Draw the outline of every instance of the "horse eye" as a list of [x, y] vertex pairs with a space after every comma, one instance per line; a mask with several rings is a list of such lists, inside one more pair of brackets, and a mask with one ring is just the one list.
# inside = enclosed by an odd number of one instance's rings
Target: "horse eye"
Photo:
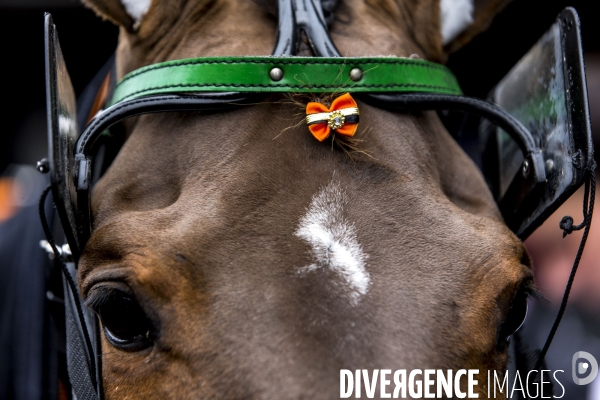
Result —
[[528, 305], [527, 304], [527, 299], [529, 296], [527, 289], [520, 289], [513, 300], [505, 319], [498, 330], [497, 338], [498, 348], [505, 349], [508, 345], [510, 340], [510, 336], [520, 329], [524, 322], [527, 314]]
[[102, 323], [107, 340], [114, 346], [123, 350], [132, 351], [138, 351], [146, 348], [152, 345], [151, 335], [154, 330], [151, 322], [145, 313], [136, 301], [128, 294], [120, 290], [112, 289], [96, 289], [90, 296], [87, 303], [98, 315]]

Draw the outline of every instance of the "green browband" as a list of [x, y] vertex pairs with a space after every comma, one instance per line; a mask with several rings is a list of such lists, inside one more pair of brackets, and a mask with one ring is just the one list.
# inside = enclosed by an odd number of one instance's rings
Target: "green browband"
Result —
[[445, 66], [423, 60], [394, 57], [328, 58], [306, 57], [216, 57], [178, 60], [159, 63], [138, 69], [125, 76], [116, 86], [111, 104], [150, 95], [189, 92], [288, 92], [303, 93], [360, 92], [383, 93], [413, 92], [458, 95], [462, 94], [455, 77]]

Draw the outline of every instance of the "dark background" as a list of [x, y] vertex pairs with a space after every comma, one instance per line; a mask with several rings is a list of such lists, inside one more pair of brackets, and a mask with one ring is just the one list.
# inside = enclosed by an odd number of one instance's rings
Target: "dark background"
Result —
[[[1, 109], [2, 125], [0, 136], [0, 173], [11, 163], [21, 163], [32, 164], [46, 154], [45, 88], [44, 84], [43, 11], [51, 12], [58, 30], [63, 51], [76, 93], [79, 93], [116, 48], [118, 29], [108, 22], [104, 22], [74, 0], [0, 0], [0, 35], [3, 39], [1, 68], [3, 101]], [[581, 18], [583, 42], [586, 56], [591, 107], [593, 111], [593, 126], [600, 127], [600, 35], [594, 1], [584, 0], [514, 0], [497, 17], [488, 31], [478, 37], [466, 47], [451, 56], [449, 65], [458, 78], [466, 94], [484, 98], [488, 92], [551, 25], [560, 11], [567, 6], [575, 6]]]
[[[5, 6], [6, 0], [0, 0], [0, 35], [3, 39], [3, 61], [0, 66], [3, 83], [2, 126], [0, 136], [0, 171], [4, 170], [9, 163], [22, 163], [31, 164], [44, 157], [47, 151], [46, 140], [45, 92], [44, 73], [44, 12], [50, 12], [58, 29], [62, 49], [76, 93], [80, 93], [98, 70], [116, 49], [118, 29], [109, 22], [104, 22], [91, 11], [74, 1], [64, 0], [48, 0], [42, 1], [20, 0], [8, 1], [10, 6]], [[29, 7], [22, 6], [29, 3]]]

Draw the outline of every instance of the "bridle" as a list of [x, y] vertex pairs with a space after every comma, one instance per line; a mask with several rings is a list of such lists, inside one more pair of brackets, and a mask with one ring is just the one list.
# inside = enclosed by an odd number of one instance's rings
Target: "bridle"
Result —
[[[537, 206], [536, 199], [545, 190], [546, 170], [542, 150], [528, 129], [515, 117], [494, 103], [474, 98], [464, 97], [452, 73], [444, 66], [419, 59], [392, 57], [342, 58], [329, 36], [320, 0], [306, 0], [304, 8], [289, 0], [278, 0], [279, 28], [273, 55], [269, 57], [224, 57], [177, 60], [147, 66], [126, 75], [114, 88], [111, 104], [95, 116], [80, 134], [77, 125], [77, 113], [74, 94], [62, 55], [55, 27], [49, 14], [45, 18], [46, 67], [49, 137], [49, 158], [38, 165], [41, 171], [50, 172], [51, 184], [42, 197], [40, 208], [42, 214], [46, 194], [51, 190], [68, 246], [57, 247], [44, 217], [42, 221], [55, 261], [64, 274], [68, 369], [77, 399], [102, 399], [100, 337], [97, 318], [91, 311], [83, 308], [75, 280], [77, 262], [92, 230], [90, 195], [97, 171], [106, 168], [98, 154], [99, 140], [112, 126], [130, 117], [151, 113], [224, 110], [259, 101], [270, 93], [350, 93], [363, 102], [385, 109], [403, 112], [430, 110], [446, 110], [470, 113], [486, 119], [508, 133], [516, 143], [527, 167], [527, 173], [518, 173], [507, 191], [498, 203], [507, 224], [523, 240], [555, 210], [549, 208], [534, 220], [522, 225], [529, 211]], [[584, 239], [563, 301], [565, 305], [591, 221], [594, 187], [592, 148], [580, 163], [581, 176], [580, 185], [587, 179], [583, 224], [574, 227], [565, 222], [565, 231], [585, 228]], [[294, 57], [301, 35], [305, 35], [316, 57]], [[539, 361], [543, 361], [551, 336]], [[308, 77], [306, 81], [298, 79], [300, 75]]]

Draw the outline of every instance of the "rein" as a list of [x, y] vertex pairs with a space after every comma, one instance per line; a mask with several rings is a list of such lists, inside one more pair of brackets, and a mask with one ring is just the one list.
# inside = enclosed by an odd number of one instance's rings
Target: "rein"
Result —
[[548, 336], [543, 348], [540, 353], [536, 365], [536, 370], [540, 371], [543, 365], [545, 357], [547, 353], [565, 312], [573, 282], [585, 247], [591, 226], [595, 201], [596, 183], [596, 177], [595, 172], [597, 163], [593, 162], [588, 171], [588, 176], [585, 182], [583, 205], [583, 221], [580, 225], [573, 226], [573, 218], [570, 216], [563, 217], [558, 226], [563, 230], [563, 238], [575, 231], [583, 229], [583, 233], [569, 277], [566, 285], [565, 290], [557, 316]]

